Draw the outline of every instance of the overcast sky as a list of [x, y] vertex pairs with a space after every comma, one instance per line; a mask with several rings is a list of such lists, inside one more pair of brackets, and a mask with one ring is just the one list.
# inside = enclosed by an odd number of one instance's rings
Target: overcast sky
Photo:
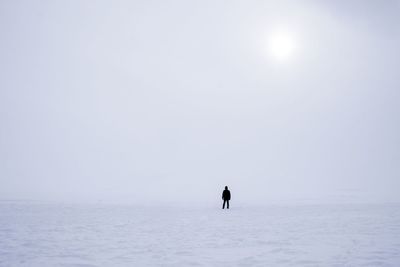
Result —
[[[234, 201], [257, 204], [290, 199], [297, 200], [400, 201], [400, 1], [214, 1], [8, 1], [2, 0], [0, 8], [0, 199], [123, 201], [139, 203], [162, 202], [219, 202], [223, 186], [229, 185]], [[280, 61], [269, 49], [268, 41], [281, 31], [291, 38], [292, 51], [289, 57]]]

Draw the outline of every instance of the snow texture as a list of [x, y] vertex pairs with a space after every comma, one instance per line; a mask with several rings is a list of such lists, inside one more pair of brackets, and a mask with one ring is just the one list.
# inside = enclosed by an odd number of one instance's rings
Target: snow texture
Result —
[[223, 210], [218, 207], [140, 207], [124, 205], [80, 205], [4, 202], [0, 202], [0, 266], [172, 266], [374, 266], [400, 266], [400, 204], [372, 205], [296, 205], [256, 207], [236, 207], [233, 202], [231, 210]]

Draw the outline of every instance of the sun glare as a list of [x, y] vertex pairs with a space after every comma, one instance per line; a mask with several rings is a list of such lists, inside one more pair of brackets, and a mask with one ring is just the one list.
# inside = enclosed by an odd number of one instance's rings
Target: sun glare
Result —
[[279, 61], [285, 61], [291, 58], [295, 49], [295, 46], [294, 41], [291, 34], [287, 32], [283, 31], [279, 31], [281, 32], [276, 32], [271, 34], [268, 39], [268, 48], [270, 56], [274, 58]]

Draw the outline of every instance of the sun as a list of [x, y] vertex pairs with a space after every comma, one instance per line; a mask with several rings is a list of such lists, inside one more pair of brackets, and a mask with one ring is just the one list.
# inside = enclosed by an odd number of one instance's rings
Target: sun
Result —
[[271, 33], [268, 37], [268, 51], [269, 55], [279, 61], [286, 61], [293, 57], [293, 55], [295, 48], [295, 42], [292, 35], [287, 31], [279, 31]]

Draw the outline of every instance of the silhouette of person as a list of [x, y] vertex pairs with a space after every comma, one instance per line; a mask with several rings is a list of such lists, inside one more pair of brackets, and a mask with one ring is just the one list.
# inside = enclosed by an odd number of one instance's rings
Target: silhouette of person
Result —
[[223, 209], [225, 208], [225, 203], [227, 203], [227, 209], [229, 209], [229, 200], [231, 199], [231, 195], [229, 189], [228, 191], [228, 186], [225, 186], [225, 189], [222, 194], [223, 204], [222, 210]]

